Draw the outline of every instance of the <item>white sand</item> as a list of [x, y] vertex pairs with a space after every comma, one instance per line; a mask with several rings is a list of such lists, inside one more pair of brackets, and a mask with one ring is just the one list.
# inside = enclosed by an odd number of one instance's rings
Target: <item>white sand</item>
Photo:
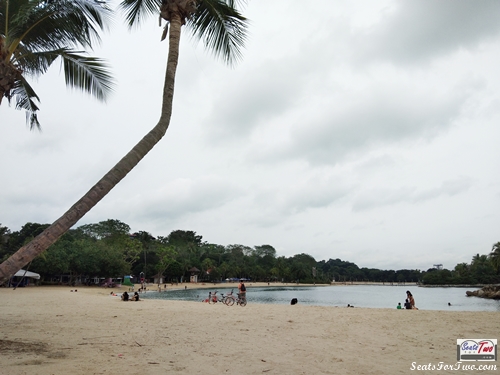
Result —
[[[303, 306], [273, 305], [249, 303], [246, 307], [190, 302], [155, 300], [145, 300], [138, 302], [123, 302], [117, 297], [109, 296], [110, 289], [76, 287], [79, 292], [70, 292], [71, 287], [28, 287], [15, 290], [0, 287], [0, 374], [75, 375], [111, 374], [124, 375], [200, 374], [401, 374], [430, 372], [410, 370], [412, 362], [419, 364], [456, 364], [456, 338], [497, 338], [500, 331], [500, 314], [495, 312], [462, 312]], [[438, 373], [464, 373], [461, 371], [439, 371]], [[480, 373], [499, 373], [500, 370]]]

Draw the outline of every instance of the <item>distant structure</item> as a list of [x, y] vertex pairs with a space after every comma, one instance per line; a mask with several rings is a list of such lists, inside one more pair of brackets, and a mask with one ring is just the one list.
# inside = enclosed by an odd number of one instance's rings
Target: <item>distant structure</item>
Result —
[[435, 264], [432, 266], [438, 270], [442, 270], [443, 268], [443, 264]]

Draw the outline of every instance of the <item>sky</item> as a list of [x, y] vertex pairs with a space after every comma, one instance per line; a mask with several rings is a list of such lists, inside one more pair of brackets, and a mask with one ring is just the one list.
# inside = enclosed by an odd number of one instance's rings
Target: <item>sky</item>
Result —
[[[113, 219], [129, 224], [132, 232], [146, 231], [155, 236], [166, 236], [173, 230], [192, 230], [214, 244], [273, 245], [279, 257], [307, 253], [318, 261], [338, 258], [368, 268], [426, 270], [438, 263], [451, 270], [460, 262], [470, 262], [474, 254], [489, 254], [493, 244], [500, 241], [500, 69], [500, 5], [498, 1], [371, 0], [259, 1], [249, 1], [242, 12], [250, 21], [249, 34], [242, 60], [232, 68], [224, 65], [183, 29], [171, 124], [165, 136], [137, 167], [75, 226]], [[117, 13], [111, 28], [91, 54], [108, 60], [117, 84], [106, 104], [66, 87], [60, 67], [56, 62], [49, 72], [32, 83], [41, 100], [39, 116], [43, 131], [30, 131], [25, 122], [25, 114], [4, 102], [0, 108], [0, 223], [15, 232], [28, 222], [53, 223], [116, 163], [158, 122], [169, 41], [160, 42], [161, 31], [156, 17], [149, 18], [138, 28], [128, 31], [122, 14]]]

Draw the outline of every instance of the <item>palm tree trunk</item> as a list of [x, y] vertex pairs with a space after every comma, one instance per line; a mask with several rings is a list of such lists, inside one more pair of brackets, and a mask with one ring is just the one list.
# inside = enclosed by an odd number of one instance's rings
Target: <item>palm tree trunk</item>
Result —
[[157, 125], [137, 144], [106, 174], [77, 202], [62, 216], [44, 231], [29, 243], [21, 248], [13, 255], [0, 265], [0, 285], [9, 279], [15, 273], [54, 243], [86, 214], [120, 182], [164, 136], [169, 125], [172, 111], [175, 77], [178, 61], [180, 37], [181, 33], [181, 19], [179, 14], [172, 14], [170, 21], [169, 46], [168, 58], [163, 93], [163, 100], [160, 119]]

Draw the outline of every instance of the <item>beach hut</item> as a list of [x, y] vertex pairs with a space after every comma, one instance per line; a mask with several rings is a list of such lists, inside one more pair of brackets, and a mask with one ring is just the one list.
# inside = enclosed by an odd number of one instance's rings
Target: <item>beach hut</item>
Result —
[[191, 283], [197, 283], [198, 281], [198, 273], [201, 271], [195, 267], [193, 267], [187, 271], [191, 273], [190, 280]]

